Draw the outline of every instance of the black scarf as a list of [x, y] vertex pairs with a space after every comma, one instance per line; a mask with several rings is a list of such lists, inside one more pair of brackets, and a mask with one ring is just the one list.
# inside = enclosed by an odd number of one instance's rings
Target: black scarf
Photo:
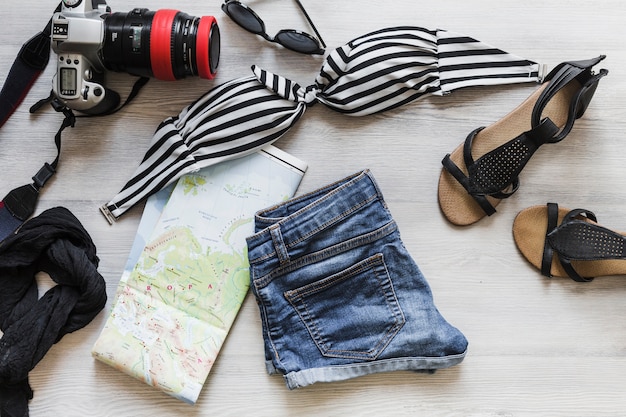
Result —
[[[57, 207], [46, 211], [24, 224], [17, 234], [8, 237], [0, 243], [0, 329], [4, 333], [0, 340], [0, 417], [28, 417], [28, 401], [34, 396], [28, 382], [28, 373], [43, 357], [50, 347], [66, 334], [84, 327], [104, 308], [106, 301], [106, 289], [104, 280], [97, 270], [98, 262], [95, 245], [87, 232], [73, 214], [65, 208]], [[39, 299], [36, 278], [37, 272], [46, 272], [56, 284]]]

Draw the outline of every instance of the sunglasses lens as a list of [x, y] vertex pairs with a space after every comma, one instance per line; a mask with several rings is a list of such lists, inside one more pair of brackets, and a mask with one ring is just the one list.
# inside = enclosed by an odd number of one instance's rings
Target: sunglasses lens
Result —
[[285, 47], [294, 51], [309, 54], [320, 52], [320, 44], [313, 38], [311, 36], [304, 33], [292, 30], [282, 30], [276, 35], [275, 40]]
[[225, 11], [238, 25], [251, 32], [257, 34], [261, 34], [265, 32], [263, 22], [248, 8], [244, 5], [238, 2], [230, 2], [225, 4]]

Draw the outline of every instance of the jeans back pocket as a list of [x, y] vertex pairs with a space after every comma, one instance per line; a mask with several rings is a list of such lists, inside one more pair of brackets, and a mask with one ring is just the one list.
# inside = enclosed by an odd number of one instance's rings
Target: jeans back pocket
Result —
[[376, 254], [336, 274], [293, 290], [287, 291], [283, 294], [297, 312], [321, 353], [328, 357], [370, 360], [376, 359], [406, 322], [398, 301], [382, 255]]

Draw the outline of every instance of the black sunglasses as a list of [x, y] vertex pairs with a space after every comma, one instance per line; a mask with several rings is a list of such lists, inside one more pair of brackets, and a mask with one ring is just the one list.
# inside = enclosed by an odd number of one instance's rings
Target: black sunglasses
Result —
[[278, 43], [286, 48], [296, 52], [307, 54], [323, 54], [326, 46], [311, 19], [299, 0], [295, 0], [318, 37], [316, 38], [304, 32], [291, 29], [285, 29], [281, 30], [272, 38], [267, 34], [263, 20], [251, 9], [237, 0], [226, 0], [222, 5], [222, 9], [233, 21], [246, 30], [260, 36], [269, 41]]

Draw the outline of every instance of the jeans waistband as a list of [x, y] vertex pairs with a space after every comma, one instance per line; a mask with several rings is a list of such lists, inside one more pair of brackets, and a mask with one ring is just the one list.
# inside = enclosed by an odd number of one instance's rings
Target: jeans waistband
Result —
[[251, 265], [275, 257], [280, 258], [287, 255], [281, 252], [280, 248], [287, 249], [309, 239], [321, 231], [333, 225], [374, 201], [379, 201], [386, 207], [382, 194], [369, 170], [364, 170], [317, 190], [261, 211], [257, 212], [255, 216], [255, 229], [257, 233], [247, 238], [249, 261]]

